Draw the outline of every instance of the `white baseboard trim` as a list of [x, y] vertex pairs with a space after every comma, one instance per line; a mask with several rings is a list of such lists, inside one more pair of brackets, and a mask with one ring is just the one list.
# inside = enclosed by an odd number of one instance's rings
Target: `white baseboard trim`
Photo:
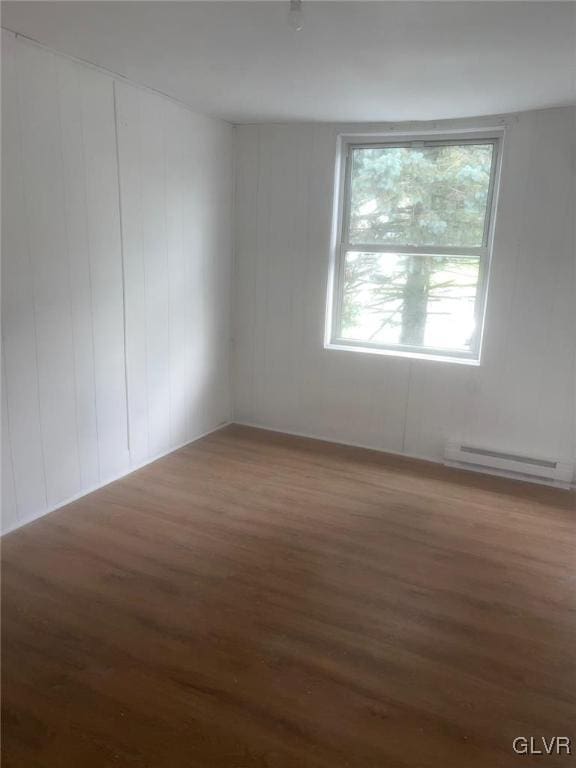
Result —
[[390, 450], [356, 442], [348, 442], [312, 433], [270, 427], [259, 423], [233, 419], [232, 424], [250, 427], [280, 434], [284, 434], [326, 442], [344, 446], [360, 448], [394, 456], [422, 461], [441, 466], [445, 466], [465, 472], [470, 472], [487, 476], [496, 476], [520, 482], [547, 486], [572, 491], [576, 490], [576, 482], [571, 485], [560, 485], [544, 481], [531, 477], [522, 477], [514, 474], [501, 471], [486, 471], [476, 468], [445, 462], [443, 458], [438, 458], [425, 455]]
[[234, 425], [245, 426], [276, 433], [311, 439], [343, 446], [359, 448], [393, 456], [415, 459], [421, 461], [442, 465], [442, 460], [419, 454], [396, 451], [362, 443], [351, 441], [345, 441], [313, 433], [270, 427], [259, 423], [247, 421], [240, 421], [233, 418], [232, 423]]
[[[440, 466], [449, 466], [441, 459], [424, 455], [395, 451], [357, 442], [344, 441], [313, 433], [272, 427], [260, 423], [243, 420], [231, 419], [220, 424], [213, 428], [198, 435], [190, 440], [172, 447], [137, 464], [99, 484], [90, 487], [50, 507], [16, 522], [1, 533], [2, 537], [42, 517], [114, 482], [158, 460], [230, 425], [246, 426], [270, 432], [321, 441], [349, 447], [354, 447], [373, 451], [384, 454], [423, 461]], [[495, 475], [522, 482], [534, 483], [535, 479], [529, 478], [524, 479], [510, 474], [485, 472], [475, 469], [458, 466], [456, 468], [464, 472], [471, 472], [486, 475]], [[569, 490], [576, 490], [576, 484], [573, 483]]]
[[23, 519], [19, 520], [1, 533], [2, 537], [59, 509], [79, 499], [105, 487], [118, 480], [131, 474], [136, 471], [197, 441], [234, 423], [233, 421], [228, 420], [207, 431], [206, 431], [183, 443], [175, 445], [167, 450], [148, 458], [145, 460], [129, 467], [126, 471], [121, 472], [107, 479], [103, 482], [94, 485], [82, 490], [76, 494], [48, 508], [28, 516]]

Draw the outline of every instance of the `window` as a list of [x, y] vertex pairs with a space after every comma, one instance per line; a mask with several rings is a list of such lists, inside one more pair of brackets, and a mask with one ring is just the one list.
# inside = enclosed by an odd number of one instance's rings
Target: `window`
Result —
[[343, 170], [340, 193], [339, 230], [328, 309], [327, 346], [402, 355], [473, 362], [479, 361], [493, 218], [493, 200], [500, 139], [494, 136], [473, 138], [423, 139], [392, 143], [363, 143], [343, 142]]

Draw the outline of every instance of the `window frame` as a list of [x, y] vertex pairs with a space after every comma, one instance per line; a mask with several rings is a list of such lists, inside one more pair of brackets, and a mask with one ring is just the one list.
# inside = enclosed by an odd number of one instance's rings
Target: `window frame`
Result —
[[[502, 159], [504, 127], [477, 130], [435, 133], [379, 134], [364, 136], [341, 134], [338, 138], [335, 179], [332, 241], [328, 286], [324, 347], [330, 349], [475, 365], [480, 365], [494, 235]], [[493, 150], [482, 245], [477, 247], [431, 246], [404, 246], [381, 244], [351, 243], [349, 237], [351, 196], [351, 170], [353, 149], [390, 148], [474, 144], [492, 144]], [[384, 344], [342, 338], [337, 333], [342, 310], [346, 253], [352, 251], [374, 253], [409, 254], [425, 256], [448, 255], [479, 258], [479, 273], [474, 311], [475, 331], [471, 350], [460, 350], [449, 348]]]

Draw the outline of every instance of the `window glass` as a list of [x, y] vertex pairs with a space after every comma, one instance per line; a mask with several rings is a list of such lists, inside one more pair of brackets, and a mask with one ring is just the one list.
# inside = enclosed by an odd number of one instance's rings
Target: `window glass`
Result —
[[405, 356], [440, 358], [445, 360], [479, 362], [493, 225], [492, 211], [500, 140], [496, 137], [472, 139], [468, 136], [419, 138], [402, 146], [375, 141], [371, 144], [344, 143], [345, 171], [340, 178], [340, 238], [334, 257], [332, 304], [327, 313], [326, 345]]
[[399, 147], [364, 147], [351, 149], [349, 220], [347, 230], [349, 243], [367, 245], [380, 244], [412, 246], [478, 247], [483, 245], [489, 193], [493, 151], [493, 143], [465, 144]]
[[478, 257], [429, 256], [406, 254], [347, 251], [345, 259], [342, 303], [339, 321], [338, 335], [341, 339], [379, 345], [442, 349], [466, 352], [472, 349], [475, 331], [475, 310], [480, 261]]

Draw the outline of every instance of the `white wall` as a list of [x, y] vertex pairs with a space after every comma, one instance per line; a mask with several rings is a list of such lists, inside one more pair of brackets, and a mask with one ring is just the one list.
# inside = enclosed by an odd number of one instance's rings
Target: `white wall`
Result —
[[[575, 109], [563, 108], [522, 114], [505, 119], [481, 119], [472, 124], [483, 126], [506, 122], [501, 191], [481, 367], [322, 349], [330, 239], [336, 135], [355, 127], [317, 124], [249, 126], [237, 127], [235, 347], [234, 366], [237, 421], [440, 460], [445, 438], [461, 439], [517, 452], [567, 457], [574, 456], [574, 371], [576, 306], [574, 288], [575, 256], [573, 228]], [[453, 128], [466, 122], [445, 124]]]
[[232, 128], [226, 123], [201, 117], [166, 100], [3, 33], [2, 176], [2, 442], [3, 530], [11, 529], [227, 421], [231, 414], [228, 369], [232, 199]]
[[[229, 368], [232, 189], [232, 127], [197, 115], [167, 100], [3, 33], [2, 218], [2, 450], [3, 530], [9, 530], [214, 428], [231, 418]], [[332, 209], [336, 134], [350, 126], [322, 125], [243, 126], [236, 129], [236, 168], [234, 417], [238, 421], [438, 459], [446, 436], [520, 451], [569, 457], [575, 455], [575, 350], [574, 151], [575, 109], [563, 108], [508, 117], [503, 174], [482, 366], [478, 367], [324, 350], [322, 345]]]

